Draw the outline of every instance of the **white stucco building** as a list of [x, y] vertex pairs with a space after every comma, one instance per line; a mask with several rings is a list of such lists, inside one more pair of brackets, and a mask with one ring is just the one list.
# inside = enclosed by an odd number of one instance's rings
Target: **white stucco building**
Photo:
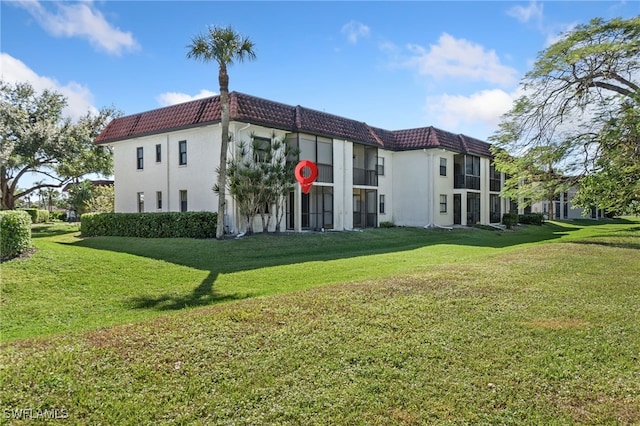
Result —
[[[228, 155], [234, 155], [238, 141], [248, 142], [252, 136], [260, 138], [282, 137], [300, 149], [300, 160], [312, 160], [317, 164], [320, 173], [309, 194], [303, 194], [298, 184], [286, 200], [286, 211], [281, 228], [296, 231], [319, 229], [343, 230], [378, 226], [382, 222], [391, 222], [400, 226], [441, 226], [498, 223], [510, 204], [499, 196], [504, 178], [492, 168], [488, 143], [467, 136], [454, 134], [432, 127], [390, 131], [370, 126], [364, 123], [298, 106], [291, 106], [231, 91], [230, 96], [230, 132], [233, 136]], [[110, 145], [114, 151], [115, 212], [217, 211], [217, 195], [212, 188], [217, 179], [221, 134], [219, 96], [207, 98], [114, 119], [97, 138], [96, 143]], [[231, 233], [242, 231], [245, 225], [237, 213], [233, 199], [228, 198], [225, 224]], [[256, 222], [253, 229], [260, 232], [261, 224]]]

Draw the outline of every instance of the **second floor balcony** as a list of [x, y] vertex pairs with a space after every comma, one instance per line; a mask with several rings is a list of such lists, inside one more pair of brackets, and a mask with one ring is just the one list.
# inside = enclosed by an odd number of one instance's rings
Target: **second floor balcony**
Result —
[[353, 184], [355, 185], [374, 186], [378, 186], [378, 175], [376, 170], [363, 169], [359, 168], [353, 168]]
[[454, 175], [454, 188], [459, 189], [464, 188], [469, 189], [480, 190], [480, 177], [471, 175]]

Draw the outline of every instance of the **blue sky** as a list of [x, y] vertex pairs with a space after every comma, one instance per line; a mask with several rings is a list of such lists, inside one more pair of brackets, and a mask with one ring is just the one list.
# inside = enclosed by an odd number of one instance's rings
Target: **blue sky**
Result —
[[401, 2], [328, 2], [98, 1], [67, 2], [51, 1], [1, 1], [1, 75], [7, 81], [29, 81], [37, 88], [54, 88], [69, 97], [68, 114], [78, 117], [88, 110], [113, 105], [128, 115], [218, 92], [217, 66], [186, 59], [187, 45], [195, 34], [204, 32], [208, 25], [230, 26], [255, 42], [256, 61], [236, 64], [230, 68], [230, 89], [292, 105], [301, 105], [392, 130], [433, 125], [446, 130], [485, 139], [496, 130], [500, 115], [507, 111], [518, 92], [518, 82], [531, 66], [537, 54], [566, 30], [595, 18], [631, 17], [640, 14], [639, 1], [534, 2], [497, 1]]

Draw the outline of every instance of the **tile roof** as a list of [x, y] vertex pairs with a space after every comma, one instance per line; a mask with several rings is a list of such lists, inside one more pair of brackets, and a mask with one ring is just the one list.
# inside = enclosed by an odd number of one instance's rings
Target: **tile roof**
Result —
[[[419, 128], [392, 131], [370, 126], [365, 123], [299, 106], [292, 106], [236, 92], [230, 92], [230, 120], [264, 126], [292, 132], [304, 132], [376, 146], [391, 150], [400, 151], [435, 148], [441, 148], [456, 152], [492, 157], [488, 143], [465, 135], [451, 133], [431, 126]], [[219, 95], [123, 117], [112, 120], [96, 139], [96, 144], [104, 144], [144, 136], [217, 123], [221, 120], [220, 99]]]

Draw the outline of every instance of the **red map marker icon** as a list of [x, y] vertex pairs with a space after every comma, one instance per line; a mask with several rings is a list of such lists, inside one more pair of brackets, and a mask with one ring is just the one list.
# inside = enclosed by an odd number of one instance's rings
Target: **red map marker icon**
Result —
[[318, 169], [315, 163], [311, 161], [307, 160], [303, 160], [298, 163], [295, 169], [295, 176], [296, 180], [300, 183], [303, 193], [308, 194], [313, 183], [317, 179], [318, 175]]

